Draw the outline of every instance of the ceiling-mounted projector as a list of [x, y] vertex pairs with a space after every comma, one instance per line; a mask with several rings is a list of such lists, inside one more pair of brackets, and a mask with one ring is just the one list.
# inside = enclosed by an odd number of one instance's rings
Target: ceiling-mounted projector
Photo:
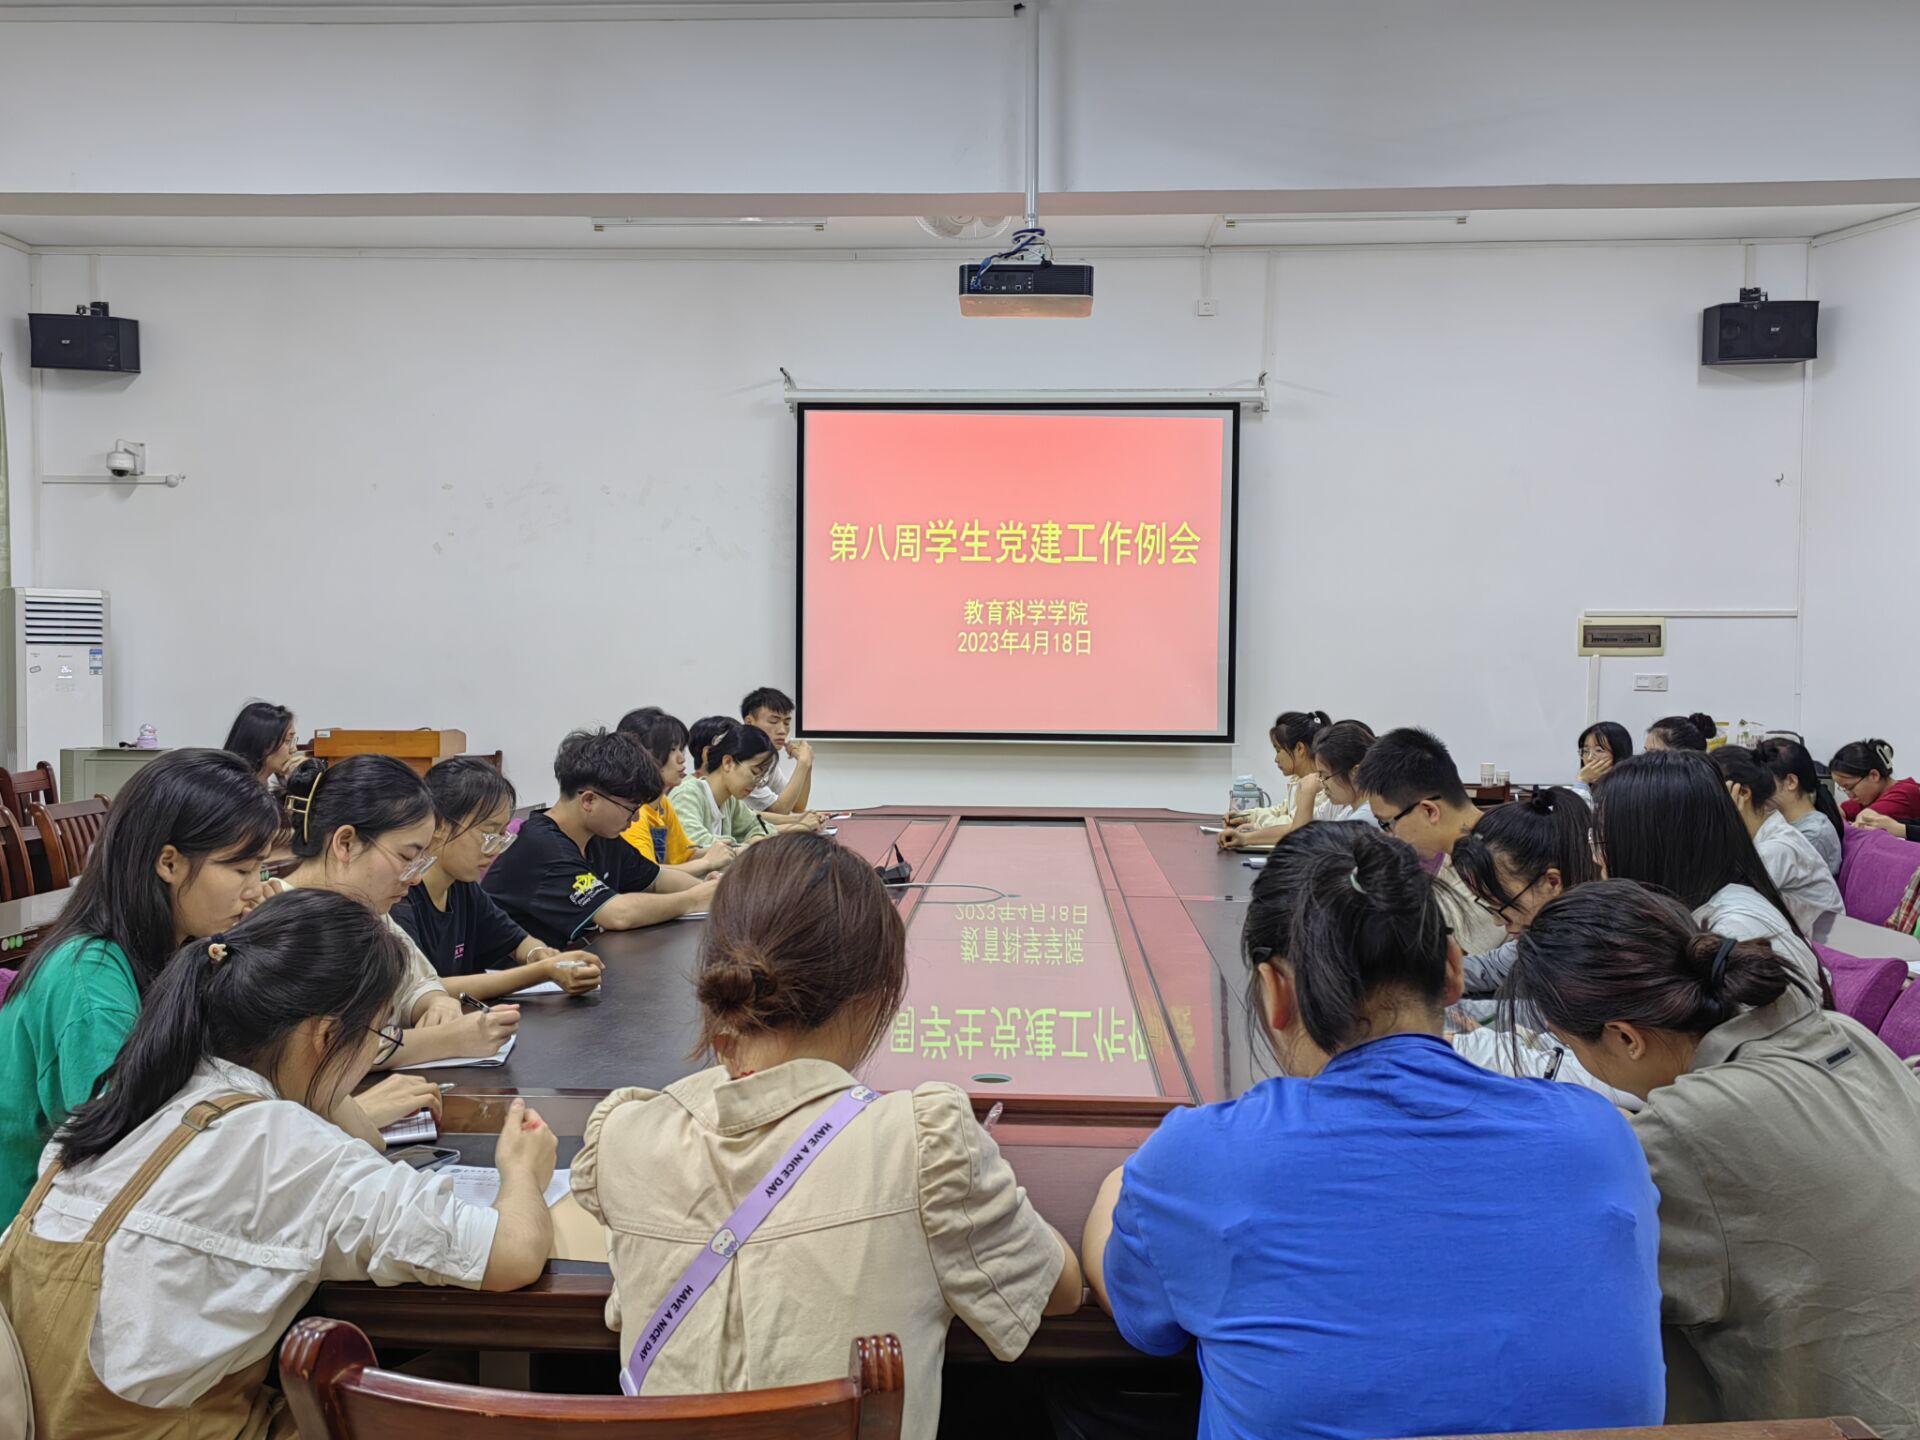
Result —
[[974, 317], [1037, 318], [1083, 318], [1091, 315], [1093, 303], [1093, 266], [1084, 264], [1057, 264], [1043, 259], [1036, 263], [1010, 263], [992, 260], [976, 264], [962, 264], [959, 268], [959, 299], [962, 316]]

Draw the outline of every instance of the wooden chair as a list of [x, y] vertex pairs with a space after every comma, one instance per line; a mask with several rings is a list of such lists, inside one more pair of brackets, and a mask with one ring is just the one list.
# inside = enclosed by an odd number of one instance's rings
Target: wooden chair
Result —
[[897, 1440], [901, 1432], [904, 1376], [900, 1344], [893, 1335], [857, 1338], [852, 1342], [850, 1373], [846, 1379], [730, 1394], [651, 1398], [544, 1395], [444, 1383], [375, 1368], [376, 1356], [365, 1334], [348, 1322], [308, 1317], [292, 1327], [280, 1349], [280, 1381], [302, 1440], [564, 1440], [574, 1436], [621, 1440]]
[[65, 889], [77, 880], [102, 829], [109, 809], [109, 801], [96, 795], [92, 800], [45, 806], [35, 804], [32, 808], [32, 822], [41, 836], [52, 889]]
[[0, 805], [0, 901], [23, 899], [35, 893], [34, 873], [21, 825], [10, 810]]
[[53, 805], [59, 802], [57, 783], [52, 765], [43, 761], [30, 770], [14, 771], [0, 770], [0, 803], [23, 824], [31, 824], [30, 806], [35, 803]]

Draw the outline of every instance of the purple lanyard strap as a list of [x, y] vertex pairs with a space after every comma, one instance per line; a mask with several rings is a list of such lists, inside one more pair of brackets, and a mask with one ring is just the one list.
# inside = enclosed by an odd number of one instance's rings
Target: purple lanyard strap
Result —
[[653, 1363], [685, 1317], [736, 1254], [829, 1143], [880, 1096], [861, 1084], [846, 1092], [788, 1154], [774, 1166], [714, 1235], [686, 1270], [643, 1329], [620, 1376], [624, 1394], [637, 1397]]

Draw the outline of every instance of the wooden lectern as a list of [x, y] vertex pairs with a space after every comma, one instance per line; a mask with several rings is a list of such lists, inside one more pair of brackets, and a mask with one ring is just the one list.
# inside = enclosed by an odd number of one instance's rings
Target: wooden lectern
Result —
[[419, 729], [415, 730], [318, 730], [313, 737], [313, 754], [320, 759], [335, 761], [359, 754], [389, 755], [399, 759], [422, 776], [434, 763], [466, 753], [467, 738], [463, 730]]

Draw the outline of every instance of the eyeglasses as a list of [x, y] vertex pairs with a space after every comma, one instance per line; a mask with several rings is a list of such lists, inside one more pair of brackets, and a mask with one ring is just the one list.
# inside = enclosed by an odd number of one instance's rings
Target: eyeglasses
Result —
[[397, 878], [401, 883], [409, 885], [423, 877], [432, 867], [437, 857], [433, 851], [425, 851], [411, 861], [382, 845], [377, 842], [371, 842], [375, 848], [380, 850], [390, 858], [401, 863], [403, 867]]
[[1578, 751], [1581, 761], [1589, 763], [1604, 758], [1611, 758], [1611, 751], [1603, 747], [1597, 746], [1584, 746]]
[[626, 812], [626, 825], [631, 826], [641, 806], [624, 801], [597, 791], [588, 791], [584, 793], [593, 794], [613, 807]]
[[379, 1027], [369, 1027], [369, 1032], [379, 1037], [383, 1043], [372, 1063], [375, 1068], [387, 1063], [401, 1048], [403, 1041], [403, 1029], [395, 1023]]
[[1427, 796], [1412, 803], [1390, 818], [1375, 817], [1379, 828], [1387, 834], [1393, 834], [1398, 823], [1429, 800], [1437, 799], [1437, 796]]
[[486, 856], [495, 856], [503, 853], [514, 844], [518, 837], [514, 832], [481, 832], [481, 855]]
[[1508, 914], [1524, 897], [1536, 887], [1545, 876], [1543, 872], [1516, 894], [1503, 903], [1496, 905], [1484, 899], [1475, 898], [1479, 907], [1497, 921], [1503, 924], [1507, 922]]

